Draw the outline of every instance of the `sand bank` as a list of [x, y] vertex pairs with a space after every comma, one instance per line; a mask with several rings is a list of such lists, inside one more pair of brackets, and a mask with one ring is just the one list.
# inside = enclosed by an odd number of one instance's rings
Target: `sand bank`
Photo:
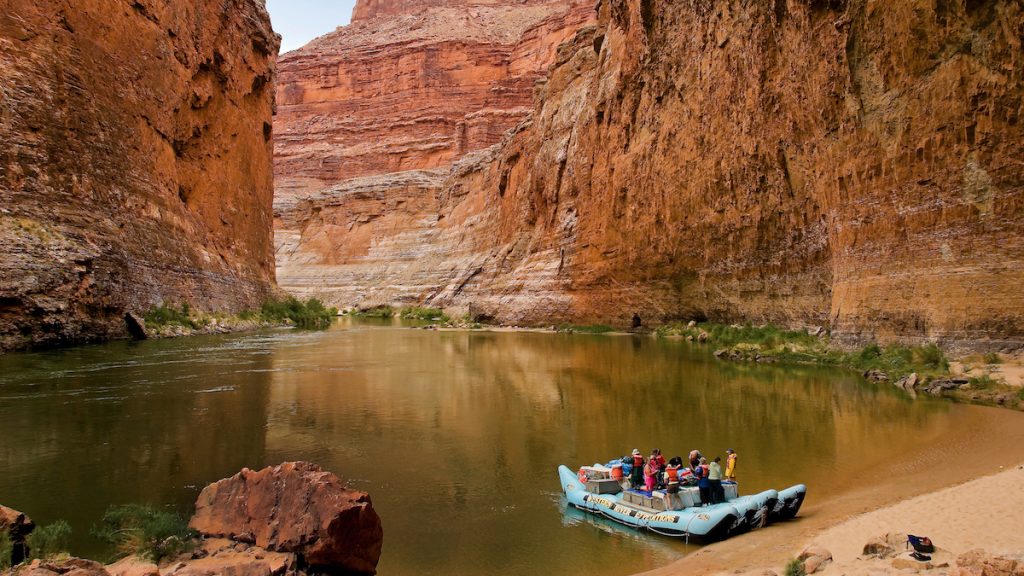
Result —
[[644, 576], [692, 575], [757, 572], [769, 569], [781, 573], [787, 561], [815, 542], [830, 550], [836, 561], [828, 573], [843, 573], [843, 567], [856, 560], [867, 540], [893, 531], [928, 534], [941, 548], [957, 553], [981, 546], [993, 553], [1024, 550], [1024, 472], [1024, 433], [1016, 419], [1021, 415], [998, 409], [985, 409], [980, 415], [989, 422], [965, 421], [939, 438], [932, 438], [898, 460], [865, 472], [864, 477], [849, 479], [845, 486], [833, 486], [826, 496], [820, 496], [820, 487], [809, 486], [808, 500], [797, 519], [708, 546], [668, 566], [644, 573]]

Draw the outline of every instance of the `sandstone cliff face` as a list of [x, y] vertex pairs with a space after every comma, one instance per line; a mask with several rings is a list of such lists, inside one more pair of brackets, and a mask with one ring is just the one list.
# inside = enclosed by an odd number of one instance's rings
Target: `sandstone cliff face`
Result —
[[[385, 3], [383, 12], [397, 16], [358, 21], [281, 57], [275, 123], [275, 167], [277, 196], [317, 189], [357, 177], [410, 170], [446, 167], [463, 154], [497, 143], [503, 133], [527, 115], [532, 105], [534, 85], [554, 57], [554, 49], [592, 13], [579, 0], [565, 1], [493, 6], [469, 6], [470, 2], [451, 2], [425, 10], [414, 10], [418, 3]], [[364, 1], [356, 12], [371, 10]]]
[[[779, 0], [774, 2], [601, 0], [598, 27], [585, 29], [561, 50], [530, 119], [500, 146], [459, 164], [439, 191], [436, 224], [424, 217], [424, 235], [439, 242], [423, 249], [416, 266], [438, 270], [434, 286], [416, 295], [427, 304], [479, 310], [508, 322], [609, 321], [624, 325], [635, 310], [646, 319], [696, 318], [826, 326], [846, 341], [932, 340], [975, 348], [1024, 344], [1024, 165], [1020, 164], [1024, 9], [1017, 2], [914, 2]], [[392, 286], [415, 275], [392, 270]], [[386, 246], [386, 232], [370, 244]], [[368, 299], [378, 286], [360, 287]]]
[[555, 59], [557, 47], [594, 15], [591, 1], [532, 1], [361, 2], [357, 5], [354, 23], [281, 58], [275, 122], [276, 222], [278, 281], [286, 290], [351, 306], [390, 302], [416, 303], [460, 264], [453, 262], [441, 273], [425, 255], [451, 242], [437, 242], [438, 192], [454, 160], [499, 142], [506, 131], [530, 115], [536, 84]]
[[0, 15], [0, 169], [0, 349], [88, 341], [123, 335], [125, 311], [141, 312], [160, 302], [187, 302], [205, 309], [236, 309], [256, 305], [273, 287], [271, 129], [274, 63], [279, 43], [260, 0], [173, 2], [169, 0], [58, 0], [44, 3], [8, 0]]

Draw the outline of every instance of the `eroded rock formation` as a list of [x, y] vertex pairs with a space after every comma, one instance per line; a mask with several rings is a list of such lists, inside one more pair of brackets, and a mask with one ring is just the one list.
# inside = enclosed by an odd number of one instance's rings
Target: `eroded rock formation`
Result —
[[0, 349], [88, 341], [126, 335], [125, 313], [145, 311], [155, 304], [188, 302], [197, 308], [236, 310], [258, 304], [273, 288], [271, 128], [274, 66], [279, 42], [261, 0], [177, 2], [169, 0], [56, 0], [49, 2], [11, 0], [0, 13], [0, 235]]
[[[562, 49], [529, 119], [502, 145], [458, 166], [439, 191], [439, 211], [422, 225], [441, 243], [424, 248], [416, 267], [439, 269], [434, 286], [415, 295], [427, 304], [479, 309], [507, 322], [602, 321], [626, 325], [634, 310], [646, 318], [695, 318], [825, 326], [845, 341], [937, 341], [979, 349], [1024, 343], [1024, 188], [1024, 166], [1020, 163], [1024, 8], [1010, 1], [912, 3], [867, 0], [743, 2], [604, 0], [598, 3], [599, 26], [586, 29]], [[394, 268], [391, 285], [404, 284], [403, 267]], [[390, 243], [385, 233], [369, 244], [378, 248]], [[335, 217], [311, 212], [309, 223]], [[379, 286], [363, 285], [368, 299]]]

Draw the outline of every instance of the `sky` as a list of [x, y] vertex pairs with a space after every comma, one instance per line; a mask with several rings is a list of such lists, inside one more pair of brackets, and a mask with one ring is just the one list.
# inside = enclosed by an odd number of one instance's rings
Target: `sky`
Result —
[[338, 27], [349, 23], [355, 0], [267, 0], [267, 7], [271, 17], [274, 30], [282, 36], [281, 53], [297, 49], [317, 37], [333, 31]]

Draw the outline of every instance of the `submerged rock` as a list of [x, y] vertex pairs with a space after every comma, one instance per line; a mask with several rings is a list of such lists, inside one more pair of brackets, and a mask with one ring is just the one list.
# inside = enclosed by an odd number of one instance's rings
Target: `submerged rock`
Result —
[[254, 544], [269, 551], [296, 553], [308, 567], [373, 575], [380, 556], [383, 536], [380, 520], [367, 493], [348, 489], [339, 477], [309, 462], [290, 462], [256, 472], [246, 469], [232, 477], [207, 486], [199, 496], [190, 526], [205, 536], [228, 538], [235, 541]]

